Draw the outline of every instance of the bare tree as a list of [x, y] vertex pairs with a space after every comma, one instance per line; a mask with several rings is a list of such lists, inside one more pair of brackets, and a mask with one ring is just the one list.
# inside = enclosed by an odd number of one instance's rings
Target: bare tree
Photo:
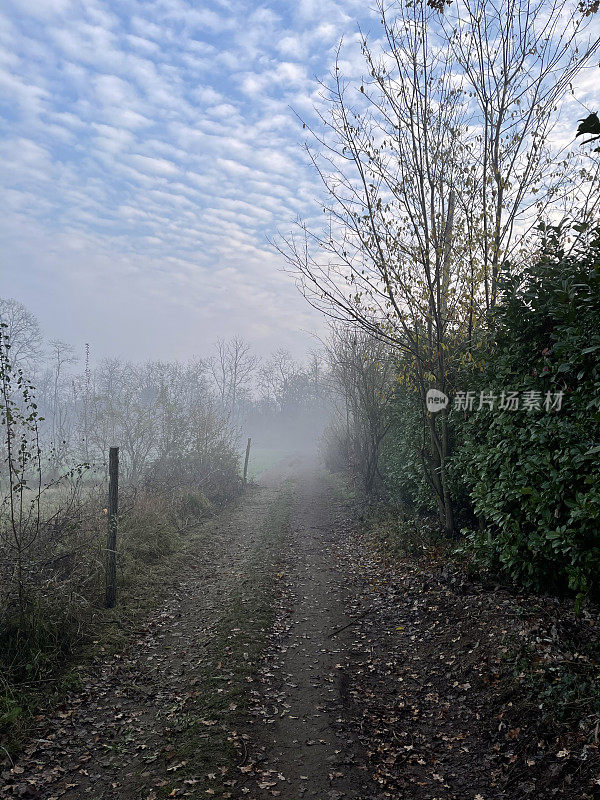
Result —
[[10, 347], [10, 358], [14, 370], [21, 368], [26, 373], [31, 374], [37, 365], [42, 352], [42, 336], [37, 318], [21, 303], [11, 298], [0, 298], [0, 321], [6, 325], [5, 331]]
[[[301, 226], [300, 237], [293, 235], [283, 240], [279, 247], [300, 275], [304, 292], [311, 303], [331, 316], [354, 321], [371, 334], [410, 354], [424, 403], [427, 387], [433, 384], [445, 391], [447, 372], [447, 340], [451, 329], [464, 324], [463, 298], [470, 276], [465, 245], [466, 212], [455, 200], [467, 187], [462, 133], [467, 124], [461, 93], [455, 86], [451, 54], [440, 46], [439, 35], [431, 33], [429, 23], [434, 12], [419, 3], [403, 9], [392, 24], [381, 8], [387, 47], [377, 59], [363, 39], [363, 52], [371, 77], [352, 93], [336, 66], [333, 85], [326, 90], [327, 114], [321, 113], [325, 133], [315, 133], [321, 149], [311, 155], [332, 201], [326, 208], [328, 227], [320, 233]], [[426, 459], [430, 481], [435, 486], [442, 524], [451, 532], [453, 521], [445, 473], [447, 442], [447, 419], [442, 415], [441, 424], [428, 417], [430, 441]]]
[[262, 365], [259, 371], [259, 384], [264, 398], [275, 406], [279, 411], [283, 410], [292, 383], [301, 370], [287, 350], [281, 348], [274, 352]]
[[[58, 535], [67, 520], [72, 527], [73, 518], [72, 514], [79, 484], [85, 465], [74, 466], [56, 480], [48, 482], [43, 480], [43, 462], [39, 431], [40, 418], [33, 385], [25, 378], [21, 367], [15, 368], [11, 361], [11, 348], [7, 324], [0, 322], [0, 419], [2, 423], [1, 448], [3, 452], [0, 474], [0, 574], [2, 578], [0, 596], [0, 617], [10, 613], [13, 589], [15, 594], [20, 635], [26, 635], [27, 610], [33, 594], [39, 587], [44, 568], [52, 558], [50, 544], [52, 535]], [[70, 480], [72, 486], [61, 502], [56, 493], [51, 501], [42, 503], [47, 493], [59, 486], [61, 478]]]
[[[371, 334], [392, 344], [410, 358], [429, 438], [420, 451], [427, 478], [436, 495], [440, 520], [450, 534], [454, 523], [446, 469], [449, 444], [447, 409], [435, 416], [427, 412], [425, 401], [429, 386], [447, 393], [453, 360], [464, 343], [470, 348], [473, 331], [484, 319], [495, 298], [500, 268], [531, 227], [533, 214], [541, 214], [568, 184], [568, 173], [556, 169], [548, 141], [560, 99], [597, 45], [588, 42], [578, 51], [581, 18], [569, 17], [575, 29], [558, 30], [559, 4], [545, 5], [551, 21], [541, 24], [542, 0], [535, 7], [527, 0], [503, 0], [497, 4], [477, 3], [477, 12], [461, 15], [461, 25], [440, 24], [440, 12], [422, 2], [379, 5], [385, 44], [375, 53], [364, 38], [361, 45], [369, 77], [358, 87], [345, 82], [338, 62], [331, 85], [323, 87], [322, 129], [312, 131], [316, 146], [308, 151], [329, 196], [322, 231], [299, 222], [299, 229], [276, 244], [295, 272], [309, 302], [333, 318], [351, 320]], [[484, 24], [488, 38], [479, 43], [479, 73], [474, 68], [470, 49]], [[534, 79], [523, 80], [517, 69], [533, 69]], [[537, 47], [543, 55], [538, 64], [534, 57]], [[550, 33], [561, 41], [545, 42]]]
[[216, 345], [216, 355], [210, 359], [209, 363], [213, 378], [219, 394], [222, 407], [228, 418], [235, 419], [239, 403], [247, 390], [257, 366], [258, 360], [252, 353], [251, 346], [240, 337], [236, 336], [227, 341], [219, 340]]
[[395, 367], [393, 353], [386, 343], [371, 336], [358, 326], [334, 325], [326, 347], [334, 387], [342, 400], [341, 416], [334, 424], [337, 429], [337, 437], [343, 439], [350, 471], [361, 476], [365, 491], [369, 494], [374, 492], [381, 477], [379, 466], [381, 446], [390, 425], [389, 410], [393, 394]]
[[77, 361], [73, 347], [61, 340], [54, 339], [49, 342], [51, 351], [52, 389], [51, 412], [51, 426], [52, 458], [55, 469], [59, 467], [70, 447], [70, 425], [73, 421], [72, 416], [69, 412], [69, 389], [70, 383], [67, 368]]
[[[553, 136], [563, 102], [569, 94], [577, 74], [587, 65], [600, 46], [600, 38], [589, 32], [589, 10], [557, 0], [503, 0], [496, 4], [483, 0], [460, 0], [448, 12], [442, 23], [459, 75], [463, 78], [462, 89], [474, 111], [475, 129], [467, 144], [473, 186], [478, 192], [481, 229], [473, 239], [475, 247], [471, 257], [482, 270], [486, 304], [488, 308], [496, 302], [500, 270], [522, 245], [528, 233], [555, 204], [566, 210], [565, 197], [572, 204], [584, 183], [594, 191], [593, 173], [586, 173], [584, 165], [574, 151], [554, 141]], [[589, 218], [597, 211], [598, 195], [592, 205], [583, 197], [578, 204]]]
[[90, 427], [100, 458], [105, 458], [109, 447], [118, 441], [124, 456], [123, 464], [127, 478], [133, 482], [138, 479], [155, 446], [157, 417], [156, 404], [159, 393], [159, 387], [151, 377], [152, 372], [144, 367], [112, 359], [102, 362], [96, 381], [96, 391], [92, 406], [92, 419]]

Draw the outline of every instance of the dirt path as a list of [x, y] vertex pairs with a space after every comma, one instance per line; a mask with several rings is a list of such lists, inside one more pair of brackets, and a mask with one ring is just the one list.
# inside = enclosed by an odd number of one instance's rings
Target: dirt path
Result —
[[[82, 691], [70, 693], [54, 717], [40, 720], [39, 726], [14, 768], [3, 771], [5, 782], [0, 795], [48, 800], [61, 797], [66, 800], [124, 798], [151, 798], [192, 794], [196, 785], [206, 783], [206, 776], [195, 772], [208, 766], [206, 772], [226, 765], [226, 751], [233, 746], [231, 729], [240, 683], [255, 666], [249, 659], [249, 640], [259, 619], [248, 619], [250, 634], [244, 639], [240, 620], [245, 616], [247, 593], [258, 597], [254, 577], [262, 566], [266, 577], [274, 564], [282, 530], [277, 514], [284, 503], [283, 488], [263, 488], [248, 495], [236, 507], [205, 526], [189, 556], [179, 585], [124, 651], [98, 666]], [[250, 602], [247, 609], [265, 613]]]
[[[449, 579], [434, 566], [410, 559], [391, 561], [354, 530], [350, 512], [329, 478], [292, 458], [232, 509], [206, 526], [194, 542], [179, 585], [122, 653], [99, 666], [82, 691], [72, 692], [52, 719], [43, 719], [17, 764], [1, 773], [5, 783], [0, 796], [53, 800], [161, 800], [168, 797], [318, 800], [545, 800], [549, 797], [592, 800], [600, 787], [597, 725], [556, 731], [542, 719], [541, 707], [524, 705], [518, 691], [520, 676], [506, 684], [507, 636], [537, 650], [535, 668], [554, 663], [559, 607]], [[594, 618], [576, 620], [582, 643], [594, 632]], [[564, 656], [583, 659], [581, 652]]]
[[584, 800], [600, 797], [600, 767], [597, 713], [563, 726], [552, 720], [553, 704], [565, 701], [557, 676], [564, 663], [578, 663], [581, 676], [594, 665], [585, 647], [596, 638], [596, 617], [577, 618], [570, 603], [515, 594], [475, 584], [445, 565], [422, 558], [393, 559], [357, 530], [350, 513], [324, 475], [302, 475], [296, 482], [285, 563], [286, 581], [280, 599], [271, 646], [260, 673], [261, 685], [255, 692], [253, 747], [246, 769], [256, 778], [247, 797], [297, 799], [302, 798], [424, 800], [544, 800], [550, 797]]
[[295, 485], [285, 560], [286, 582], [281, 596], [272, 645], [260, 673], [261, 686], [255, 693], [254, 715], [258, 718], [254, 739], [257, 746], [250, 770], [257, 776], [257, 798], [277, 796], [289, 800], [301, 798], [368, 798], [372, 796], [361, 747], [346, 731], [345, 719], [350, 701], [348, 667], [353, 619], [346, 614], [350, 607], [346, 580], [339, 570], [339, 542], [347, 537], [348, 518], [332, 489], [321, 474], [300, 474]]
[[347, 522], [331, 486], [297, 459], [284, 463], [234, 509], [207, 525], [192, 549], [179, 585], [123, 652], [98, 666], [81, 691], [71, 692], [52, 718], [43, 719], [13, 769], [5, 769], [2, 796], [74, 800], [85, 797], [103, 800], [122, 798], [153, 800], [172, 796], [273, 797], [370, 797], [362, 787], [366, 770], [344, 731], [343, 717], [346, 694], [347, 602], [342, 578], [335, 566], [335, 544]]

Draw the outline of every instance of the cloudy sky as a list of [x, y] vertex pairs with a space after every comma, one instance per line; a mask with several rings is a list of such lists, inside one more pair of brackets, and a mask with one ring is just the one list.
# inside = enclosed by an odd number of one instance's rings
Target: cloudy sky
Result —
[[61, 337], [81, 349], [89, 341], [96, 356], [183, 358], [207, 352], [216, 338], [241, 333], [262, 353], [283, 345], [299, 355], [312, 344], [310, 334], [323, 324], [301, 297], [266, 239], [278, 229], [286, 230], [298, 215], [311, 216], [318, 210], [318, 185], [302, 154], [303, 131], [292, 109], [309, 120], [318, 91], [317, 78], [327, 75], [339, 37], [344, 34], [351, 48], [359, 22], [366, 31], [376, 25], [363, 0], [276, 0], [263, 4], [250, 0], [29, 0], [25, 3], [3, 3], [0, 18], [0, 168], [3, 192], [0, 234], [2, 238], [0, 295], [18, 298], [36, 313], [47, 336]]

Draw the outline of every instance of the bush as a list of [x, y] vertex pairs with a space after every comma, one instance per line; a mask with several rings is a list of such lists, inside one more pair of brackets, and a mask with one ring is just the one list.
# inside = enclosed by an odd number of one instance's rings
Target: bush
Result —
[[132, 508], [119, 517], [118, 540], [119, 557], [122, 556], [123, 570], [136, 569], [137, 561], [146, 564], [155, 564], [170, 556], [177, 548], [179, 536], [176, 514], [172, 505], [165, 497], [143, 492], [137, 494]]
[[242, 481], [239, 469], [239, 455], [228, 441], [221, 441], [213, 444], [207, 452], [193, 451], [155, 461], [148, 469], [144, 483], [147, 488], [160, 493], [170, 493], [174, 495], [182, 491], [190, 490], [201, 493], [213, 503], [223, 505], [238, 495], [242, 489]]
[[426, 480], [419, 450], [423, 441], [423, 428], [421, 402], [416, 391], [410, 389], [403, 383], [397, 385], [390, 412], [391, 423], [383, 446], [382, 463], [386, 489], [391, 503], [396, 506], [406, 506], [428, 513], [436, 510], [435, 498], [431, 489]]
[[177, 514], [184, 526], [197, 522], [209, 516], [212, 511], [212, 504], [204, 494], [200, 492], [190, 490], [182, 494], [176, 501], [176, 510]]
[[[538, 261], [518, 276], [506, 279], [493, 322], [494, 348], [489, 352], [483, 389], [499, 396], [502, 389], [539, 392], [541, 409], [475, 413], [464, 426], [467, 443], [457, 460], [470, 478], [471, 498], [486, 530], [469, 534], [470, 545], [480, 560], [523, 585], [538, 590], [571, 590], [583, 595], [600, 585], [600, 479], [597, 467], [600, 437], [600, 229], [591, 233], [586, 244], [566, 253], [565, 232], [555, 227], [545, 231], [544, 246]], [[548, 412], [542, 405], [549, 391], [552, 397], [563, 392], [562, 409]]]
[[330, 423], [323, 432], [320, 442], [320, 450], [325, 465], [328, 470], [334, 473], [343, 473], [348, 471], [350, 462], [350, 455], [351, 447], [346, 425], [339, 421], [335, 420]]

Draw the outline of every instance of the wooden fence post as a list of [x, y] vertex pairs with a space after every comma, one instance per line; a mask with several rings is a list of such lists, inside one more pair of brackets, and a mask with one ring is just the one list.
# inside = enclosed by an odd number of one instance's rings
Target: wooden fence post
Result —
[[106, 593], [105, 604], [106, 608], [113, 608], [116, 601], [116, 553], [117, 531], [118, 498], [119, 447], [111, 447], [109, 453], [109, 482], [108, 517], [107, 553], [106, 568]]
[[245, 486], [247, 483], [247, 473], [249, 458], [251, 443], [251, 438], [248, 438], [245, 459], [243, 474], [243, 482]]

